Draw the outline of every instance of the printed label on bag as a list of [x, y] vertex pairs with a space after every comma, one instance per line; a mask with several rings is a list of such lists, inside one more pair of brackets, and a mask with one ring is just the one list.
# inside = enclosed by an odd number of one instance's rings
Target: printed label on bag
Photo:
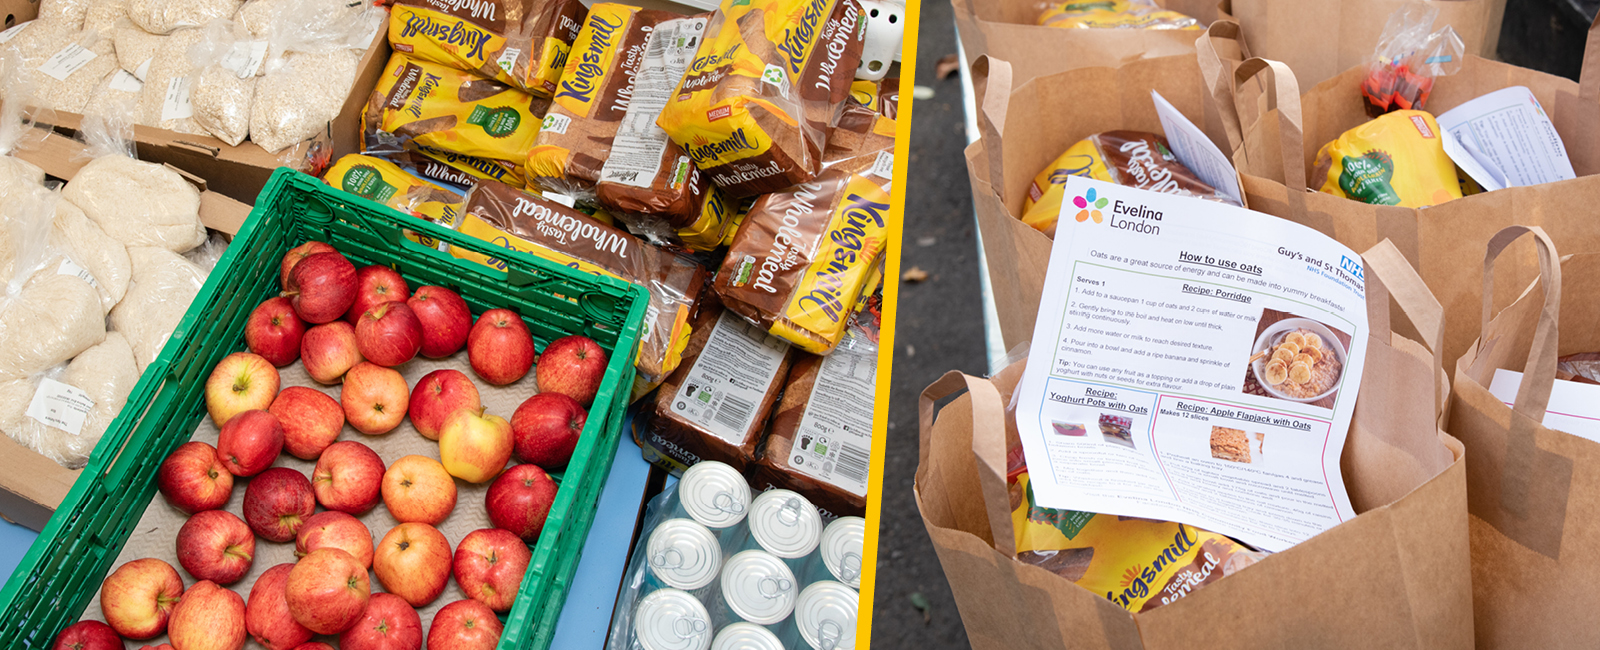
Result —
[[575, 198], [558, 192], [545, 192], [541, 195], [546, 199], [561, 204], [569, 208], [575, 207], [576, 203]]
[[501, 69], [508, 73], [512, 73], [515, 64], [521, 54], [521, 49], [508, 47], [502, 53], [498, 59], [497, 63]]
[[38, 68], [38, 70], [60, 81], [65, 81], [74, 73], [97, 57], [96, 53], [83, 47], [77, 43], [73, 43], [59, 51]]
[[57, 270], [57, 275], [66, 275], [76, 277], [85, 281], [85, 282], [98, 289], [100, 286], [91, 272], [69, 259], [64, 259]]
[[892, 152], [884, 151], [879, 153], [872, 167], [868, 172], [869, 175], [874, 175], [886, 179], [891, 179], [893, 174], [894, 162], [894, 157]]
[[741, 445], [771, 384], [779, 379], [778, 372], [790, 344], [729, 312], [724, 312], [719, 318], [672, 404], [671, 410], [729, 444]]
[[171, 120], [188, 118], [194, 115], [190, 101], [190, 86], [188, 78], [173, 78], [169, 82], [166, 90], [161, 119], [164, 122]]
[[142, 91], [144, 83], [133, 74], [125, 70], [117, 70], [108, 84], [110, 89], [126, 92], [133, 93]]
[[866, 494], [872, 442], [876, 360], [876, 353], [863, 354], [837, 350], [823, 360], [795, 435], [787, 463], [797, 471], [862, 497]]
[[571, 122], [570, 118], [566, 116], [553, 113], [549, 113], [545, 117], [541, 126], [541, 130], [556, 134], [565, 134]]
[[[658, 24], [649, 39], [643, 63], [637, 76], [627, 112], [614, 139], [611, 152], [602, 169], [601, 181], [648, 189], [659, 172], [663, 152], [669, 144], [667, 133], [655, 123], [692, 60], [705, 26], [706, 20], [685, 18]], [[674, 183], [671, 188], [676, 189], [680, 184]]]
[[83, 391], [73, 386], [47, 378], [43, 378], [24, 414], [45, 425], [62, 430], [74, 435], [80, 435], [87, 416], [94, 405], [94, 401]]
[[7, 42], [18, 35], [23, 29], [32, 24], [32, 21], [28, 21], [14, 26], [1, 32], [0, 33], [0, 44], [3, 44]]
[[247, 79], [257, 75], [266, 57], [269, 45], [266, 40], [237, 43], [232, 47], [222, 61], [217, 64], [223, 68], [232, 72], [240, 79]]

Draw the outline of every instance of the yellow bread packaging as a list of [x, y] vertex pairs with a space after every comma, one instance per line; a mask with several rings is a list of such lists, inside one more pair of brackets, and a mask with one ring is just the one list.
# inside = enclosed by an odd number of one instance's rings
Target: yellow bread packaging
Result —
[[1348, 131], [1318, 150], [1311, 181], [1323, 181], [1319, 191], [1371, 204], [1416, 208], [1434, 205], [1462, 197], [1463, 184], [1457, 175], [1455, 166], [1444, 150], [1437, 123], [1432, 115], [1423, 111], [1403, 110], [1389, 113]]
[[548, 97], [553, 93], [586, 12], [580, 0], [395, 0], [391, 9], [388, 37], [393, 49], [421, 60], [437, 63], [509, 85], [533, 94]]

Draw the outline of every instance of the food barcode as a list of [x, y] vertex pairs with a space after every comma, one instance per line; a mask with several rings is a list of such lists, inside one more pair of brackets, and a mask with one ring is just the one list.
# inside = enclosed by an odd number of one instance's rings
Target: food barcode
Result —
[[753, 409], [753, 405], [747, 401], [731, 395], [726, 395], [715, 416], [714, 420], [718, 423], [736, 430], [743, 430], [747, 425], [748, 419]]
[[839, 448], [839, 454], [836, 467], [840, 474], [855, 481], [862, 483], [866, 482], [870, 452], [854, 445], [848, 444], [841, 444]]

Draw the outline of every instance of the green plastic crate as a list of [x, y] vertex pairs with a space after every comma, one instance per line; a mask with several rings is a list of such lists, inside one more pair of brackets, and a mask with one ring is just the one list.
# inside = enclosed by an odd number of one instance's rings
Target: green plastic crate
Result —
[[[566, 471], [553, 474], [560, 487], [513, 609], [508, 613], [499, 649], [546, 649], [550, 643], [615, 453], [634, 376], [633, 358], [648, 297], [644, 289], [617, 279], [593, 275], [523, 253], [514, 252], [405, 215], [380, 204], [329, 187], [313, 177], [282, 168], [272, 176], [245, 225], [226, 252], [157, 359], [145, 371], [124, 408], [96, 448], [86, 468], [0, 593], [0, 646], [7, 648], [48, 648], [60, 630], [78, 620], [156, 492], [154, 477], [161, 460], [189, 438], [205, 415], [203, 389], [212, 368], [227, 354], [244, 349], [243, 328], [256, 304], [279, 293], [279, 263], [290, 248], [313, 239], [333, 244], [358, 267], [375, 263], [396, 268], [411, 286], [442, 285], [458, 291], [475, 313], [502, 306], [522, 315], [540, 351], [555, 338], [573, 334], [588, 335], [608, 351], [609, 365], [580, 442]], [[402, 228], [496, 257], [507, 265], [504, 272], [405, 240]]]

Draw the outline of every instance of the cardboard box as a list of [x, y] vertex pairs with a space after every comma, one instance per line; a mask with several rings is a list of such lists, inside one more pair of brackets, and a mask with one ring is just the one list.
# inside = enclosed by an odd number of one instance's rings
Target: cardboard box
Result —
[[[264, 186], [272, 172], [285, 164], [280, 155], [298, 151], [292, 147], [276, 154], [270, 154], [249, 140], [233, 146], [210, 136], [179, 133], [146, 126], [135, 126], [135, 133], [138, 155], [141, 160], [166, 164], [205, 179], [210, 189], [249, 205]], [[329, 125], [333, 159], [360, 151], [360, 117], [368, 97], [391, 54], [386, 26], [375, 33], [371, 44], [359, 62], [355, 82], [338, 115]], [[0, 13], [7, 27], [34, 19], [38, 12], [38, 0], [0, 0]], [[79, 114], [57, 111], [53, 121], [59, 130], [75, 134], [83, 118]]]

